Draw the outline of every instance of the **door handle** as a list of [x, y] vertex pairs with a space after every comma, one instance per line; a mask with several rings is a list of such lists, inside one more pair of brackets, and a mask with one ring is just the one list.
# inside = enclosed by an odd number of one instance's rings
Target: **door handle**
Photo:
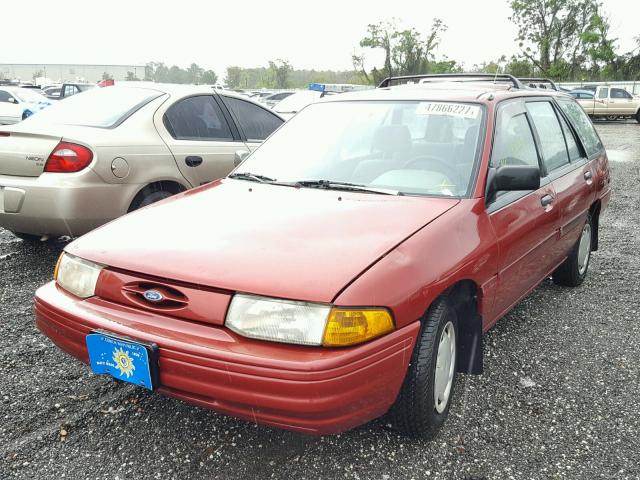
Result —
[[541, 205], [544, 207], [546, 207], [552, 204], [554, 200], [554, 197], [548, 194], [542, 197], [541, 198]]
[[185, 164], [190, 167], [196, 167], [202, 164], [203, 160], [202, 157], [198, 156], [187, 156], [185, 159]]
[[584, 176], [584, 179], [588, 181], [588, 180], [592, 179], [592, 172], [590, 171], [586, 171], [583, 176]]

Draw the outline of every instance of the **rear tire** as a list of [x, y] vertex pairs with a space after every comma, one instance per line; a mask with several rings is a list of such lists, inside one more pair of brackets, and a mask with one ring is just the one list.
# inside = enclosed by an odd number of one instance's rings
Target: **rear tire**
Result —
[[166, 190], [156, 186], [149, 186], [140, 192], [132, 202], [128, 210], [130, 212], [147, 206], [159, 201], [173, 196], [176, 192]]
[[571, 251], [567, 259], [553, 272], [552, 277], [553, 281], [558, 285], [572, 287], [576, 287], [582, 284], [587, 274], [593, 242], [593, 228], [591, 215], [588, 215], [580, 236]]
[[412, 356], [411, 362], [399, 394], [389, 413], [391, 422], [396, 429], [409, 436], [425, 438], [433, 438], [446, 420], [453, 397], [456, 378], [458, 343], [457, 317], [455, 311], [448, 303], [446, 297], [439, 297], [429, 309], [422, 321], [422, 326]]
[[635, 118], [638, 123], [640, 123], [640, 110], [636, 113]]

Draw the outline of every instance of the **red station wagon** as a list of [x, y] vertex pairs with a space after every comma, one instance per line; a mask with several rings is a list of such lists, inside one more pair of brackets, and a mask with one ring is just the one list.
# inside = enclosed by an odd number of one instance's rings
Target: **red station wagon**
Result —
[[591, 251], [598, 249], [599, 219], [611, 196], [607, 153], [588, 117], [572, 97], [552, 90], [531, 90], [509, 75], [424, 76], [389, 78], [376, 90], [335, 96], [304, 109], [271, 136], [228, 177], [127, 215], [68, 244], [58, 263], [54, 281], [37, 290], [35, 304], [37, 327], [63, 350], [91, 366], [92, 370], [204, 407], [258, 423], [313, 434], [343, 432], [389, 412], [390, 423], [409, 435], [433, 437], [449, 413], [457, 373], [482, 373], [482, 334], [550, 274], [558, 285], [580, 286], [587, 272]]

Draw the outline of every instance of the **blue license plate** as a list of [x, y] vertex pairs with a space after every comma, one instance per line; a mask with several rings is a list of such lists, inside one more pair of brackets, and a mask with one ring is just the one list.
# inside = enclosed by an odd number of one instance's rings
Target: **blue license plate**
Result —
[[117, 379], [152, 390], [154, 385], [155, 352], [154, 351], [155, 346], [134, 341], [126, 340], [110, 334], [97, 332], [87, 335], [86, 342], [92, 371], [97, 374], [107, 374]]

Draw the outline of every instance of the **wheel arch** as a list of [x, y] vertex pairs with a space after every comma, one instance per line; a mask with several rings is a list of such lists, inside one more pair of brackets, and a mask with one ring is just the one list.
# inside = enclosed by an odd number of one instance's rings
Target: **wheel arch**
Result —
[[189, 188], [176, 180], [156, 180], [158, 181], [151, 182], [140, 188], [134, 196], [129, 205], [127, 212], [128, 213], [135, 209], [135, 205], [141, 201], [144, 196], [156, 191], [168, 191], [173, 194], [177, 194], [187, 190]]
[[427, 312], [438, 298], [444, 297], [450, 306], [455, 310], [458, 323], [458, 339], [459, 355], [457, 363], [457, 371], [461, 373], [478, 374], [483, 373], [483, 324], [479, 309], [479, 302], [480, 288], [475, 281], [468, 279], [463, 279], [455, 282], [438, 295], [428, 307]]

